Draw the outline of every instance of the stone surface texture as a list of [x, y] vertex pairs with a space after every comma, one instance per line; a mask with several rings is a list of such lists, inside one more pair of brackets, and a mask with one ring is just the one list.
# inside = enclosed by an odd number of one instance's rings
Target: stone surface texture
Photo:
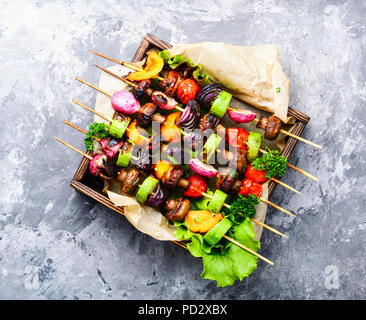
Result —
[[[366, 162], [366, 130], [365, 126], [366, 70], [365, 1], [241, 1], [237, 0], [217, 1], [59, 1], [1, 0], [0, 5], [0, 104], [1, 108], [0, 203], [0, 299], [364, 299], [366, 295]], [[274, 268], [261, 261], [250, 278], [231, 287], [217, 288], [214, 282], [201, 279], [202, 263], [180, 248], [168, 243], [156, 241], [133, 229], [125, 219], [69, 187], [69, 183], [80, 161], [80, 156], [56, 142], [52, 136], [58, 136], [83, 149], [82, 135], [64, 125], [61, 120], [66, 119], [84, 128], [94, 119], [91, 114], [71, 103], [71, 98], [77, 98], [89, 105], [94, 105], [96, 92], [74, 81], [76, 75], [97, 84], [101, 72], [91, 65], [97, 63], [107, 67], [111, 64], [87, 52], [92, 49], [126, 60], [131, 59], [144, 35], [149, 32], [175, 45], [181, 42], [219, 41], [240, 45], [277, 44], [282, 66], [291, 81], [290, 104], [312, 117], [303, 137], [325, 146], [321, 151], [299, 142], [291, 159], [292, 163], [318, 176], [320, 182], [316, 183], [290, 169], [283, 181], [300, 189], [304, 195], [300, 196], [278, 187], [271, 200], [298, 214], [296, 219], [270, 209], [265, 222], [290, 236], [287, 241], [268, 231], [263, 232], [260, 254], [276, 262]]]

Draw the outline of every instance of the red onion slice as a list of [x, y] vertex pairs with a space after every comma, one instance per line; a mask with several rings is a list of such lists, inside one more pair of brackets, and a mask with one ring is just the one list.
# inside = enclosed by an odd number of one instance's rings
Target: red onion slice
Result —
[[160, 91], [154, 91], [152, 95], [151, 96], [152, 101], [160, 108], [166, 110], [171, 110], [175, 108], [178, 104], [178, 102], [174, 99], [168, 96], [162, 92]]
[[243, 110], [229, 107], [227, 111], [228, 114], [231, 120], [232, 120], [239, 123], [247, 123], [253, 121], [256, 117], [256, 113], [252, 111], [248, 110]]
[[196, 127], [200, 120], [200, 107], [198, 103], [194, 100], [189, 100], [183, 113], [177, 120], [176, 123], [177, 126], [180, 127], [187, 129], [192, 129]]
[[202, 176], [208, 177], [212, 177], [217, 176], [218, 172], [214, 167], [208, 164], [205, 164], [200, 160], [196, 158], [192, 158], [189, 163], [192, 170], [196, 173]]
[[122, 147], [123, 143], [123, 141], [121, 141], [119, 142], [114, 139], [110, 138], [104, 138], [106, 139], [102, 139], [99, 141], [102, 146], [104, 154], [107, 155], [108, 158], [112, 158], [117, 154], [118, 150]]

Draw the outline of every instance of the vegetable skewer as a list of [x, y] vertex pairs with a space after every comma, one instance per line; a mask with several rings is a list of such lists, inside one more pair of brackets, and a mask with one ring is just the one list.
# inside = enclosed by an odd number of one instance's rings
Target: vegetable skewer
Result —
[[[113, 103], [113, 99], [118, 92], [117, 92], [114, 94], [109, 93], [104, 90], [99, 88], [92, 84], [86, 81], [81, 79], [78, 77], [76, 77], [76, 80], [92, 88], [109, 97], [112, 99], [112, 105]], [[174, 109], [176, 109], [182, 112], [184, 112], [185, 109], [183, 109], [177, 105], [178, 103], [173, 99], [168, 97], [164, 97], [164, 99], [168, 99], [175, 102], [170, 106], [169, 105], [169, 110]], [[165, 95], [161, 92], [157, 91], [152, 91], [151, 94], [153, 97], [152, 99], [154, 100], [154, 96], [155, 94], [159, 96], [160, 95]], [[167, 104], [171, 103], [168, 100]], [[125, 81], [128, 81], [129, 83], [133, 83], [127, 80]], [[163, 107], [162, 107], [163, 109], [165, 108]]]
[[[300, 195], [301, 195], [301, 192], [275, 178], [271, 177], [273, 178], [269, 178], [269, 179], [286, 188]], [[100, 92], [110, 97], [114, 97], [109, 93], [108, 93], [101, 89], [81, 79], [77, 77], [76, 80], [77, 80], [83, 83]], [[113, 122], [113, 120], [109, 119], [104, 116], [102, 116], [94, 110], [90, 108], [85, 106], [78, 102], [76, 102], [73, 100], [74, 103], [76, 103], [92, 112], [93, 112], [99, 116], [100, 116], [108, 121]], [[148, 140], [146, 137], [145, 140]]]
[[[313, 142], [293, 134], [292, 133], [282, 129], [280, 129], [280, 132], [293, 138], [294, 138], [303, 142], [319, 149], [323, 149], [321, 148], [323, 147]], [[121, 61], [116, 60], [102, 54], [92, 51], [90, 51], [90, 52], [95, 54], [106, 59], [122, 64]], [[144, 69], [134, 66], [131, 68], [131, 64], [125, 64], [123, 65], [134, 70], [136, 71], [140, 71]], [[255, 118], [257, 119], [254, 119], [252, 120], [257, 122], [261, 120], [259, 119]], [[122, 79], [121, 78], [122, 81], [127, 80], [121, 77]], [[162, 78], [158, 80], [163, 80], [163, 78], [159, 77]], [[100, 68], [101, 69], [102, 68], [98, 66], [98, 68]]]
[[[113, 123], [113, 119], [109, 118], [93, 109], [85, 105], [74, 99], [71, 101], [73, 102], [93, 113], [106, 120], [110, 122], [111, 123]], [[303, 195], [299, 191], [288, 185], [275, 178], [268, 178], [271, 180], [288, 189], [300, 195]], [[148, 141], [148, 138], [144, 137], [144, 140]], [[143, 137], [142, 135], [139, 136]], [[220, 150], [216, 150], [219, 151], [220, 153]]]
[[[130, 81], [116, 74], [109, 70], [94, 64], [94, 66], [107, 73], [115, 77], [129, 85], [135, 88], [137, 86], [136, 83]], [[314, 176], [307, 172], [287, 162], [287, 166], [299, 172], [315, 181], [318, 181], [318, 179]], [[260, 149], [258, 150], [262, 153], [266, 153], [267, 152], [262, 149]], [[177, 109], [183, 112], [185, 110], [181, 108]], [[180, 132], [184, 135], [183, 131]]]
[[[277, 230], [253, 218], [249, 218], [251, 221], [283, 237], [288, 238], [288, 237]], [[281, 211], [294, 217], [296, 217], [296, 215], [295, 215], [290, 212], [271, 202], [267, 200], [262, 197], [259, 197], [260, 201], [272, 206], [277, 209]], [[64, 123], [81, 132], [85, 134], [87, 133], [86, 131], [71, 123], [65, 120], [64, 119]], [[177, 185], [181, 186], [186, 189], [189, 184], [188, 180], [183, 179], [180, 179], [177, 184]], [[204, 192], [200, 192], [203, 196], [212, 200], [214, 198], [213, 197]], [[224, 203], [223, 206], [227, 207], [228, 209], [232, 208], [228, 204]], [[93, 159], [89, 155], [88, 159]]]
[[[225, 235], [224, 234], [224, 238], [229, 241], [241, 248], [254, 255], [260, 259], [264, 261], [273, 266], [274, 264], [273, 262], [257, 253], [254, 251], [238, 242], [234, 239]], [[94, 159], [93, 158], [78, 149], [74, 147], [68, 143], [56, 137], [54, 138], [66, 146], [82, 155], [90, 160]], [[138, 186], [141, 187], [141, 185]]]
[[[269, 201], [262, 197], [259, 197], [260, 201], [261, 201], [271, 206], [272, 206], [280, 211], [281, 211], [293, 217], [295, 217], [297, 216], [287, 210]], [[64, 123], [81, 132], [85, 134], [87, 134], [87, 131], [65, 120], [64, 119]], [[210, 199], [212, 199], [212, 197], [206, 193], [202, 191], [202, 195]], [[188, 181], [182, 181], [182, 186], [186, 186], [189, 184]], [[227, 207], [228, 206], [224, 204], [224, 206], [228, 208], [230, 209], [230, 207]], [[94, 138], [98, 140], [100, 138], [95, 137]], [[136, 160], [137, 160], [136, 156], [135, 159]], [[132, 155], [131, 158], [133, 158]]]

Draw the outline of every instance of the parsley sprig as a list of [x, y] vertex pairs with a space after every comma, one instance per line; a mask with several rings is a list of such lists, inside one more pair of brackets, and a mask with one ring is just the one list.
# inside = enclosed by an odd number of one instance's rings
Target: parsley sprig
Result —
[[250, 194], [249, 193], [248, 197], [243, 197], [245, 196], [240, 195], [237, 197], [235, 199], [231, 204], [230, 202], [230, 209], [226, 208], [224, 208], [224, 212], [225, 216], [229, 218], [232, 222], [237, 223], [241, 221], [246, 217], [251, 218], [255, 216], [256, 212], [255, 206], [259, 204], [260, 204], [260, 200], [257, 196]]
[[272, 178], [276, 176], [281, 177], [286, 173], [287, 163], [287, 159], [283, 156], [279, 155], [279, 151], [275, 150], [271, 150], [267, 149], [268, 152], [263, 154], [263, 156], [254, 160], [252, 163], [253, 168], [257, 170], [263, 171], [267, 171], [265, 175], [265, 177], [270, 178]]
[[94, 122], [89, 126], [89, 130], [85, 139], [84, 140], [85, 145], [87, 150], [89, 151], [93, 151], [93, 147], [94, 137], [97, 137], [102, 139], [108, 137], [109, 133], [108, 132], [108, 126], [104, 123], [100, 123]]

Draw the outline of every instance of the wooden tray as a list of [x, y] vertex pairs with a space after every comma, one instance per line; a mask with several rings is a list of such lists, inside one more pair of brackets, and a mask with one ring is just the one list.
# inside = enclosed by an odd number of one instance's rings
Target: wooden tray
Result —
[[[102, 186], [101, 181], [98, 181], [95, 177], [91, 175], [88, 169], [90, 159], [83, 157], [83, 158], [70, 184], [70, 186], [74, 188], [83, 194], [90, 197], [109, 208], [121, 214], [124, 213], [123, 208], [115, 206], [105, 195], [101, 193]], [[133, 62], [138, 62], [144, 58], [148, 49], [155, 47], [161, 50], [170, 48], [173, 46], [151, 34], [147, 34], [142, 41], [132, 61]], [[310, 117], [289, 106], [287, 114], [295, 119], [295, 124], [292, 133], [300, 137], [306, 125], [309, 121]], [[291, 137], [287, 137], [285, 147], [281, 154], [289, 160], [298, 140]], [[277, 184], [270, 180], [269, 187], [269, 200]], [[174, 241], [174, 243], [181, 245], [185, 243], [180, 243]]]

